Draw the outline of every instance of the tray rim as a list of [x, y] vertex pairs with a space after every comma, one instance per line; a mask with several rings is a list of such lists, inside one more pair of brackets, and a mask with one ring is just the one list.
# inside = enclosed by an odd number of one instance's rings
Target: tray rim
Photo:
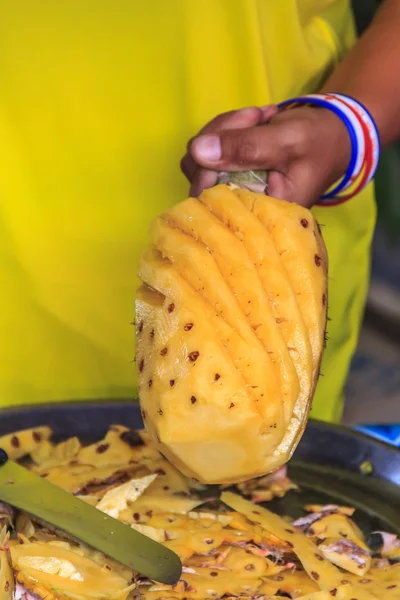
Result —
[[[100, 398], [91, 400], [76, 400], [56, 401], [52, 403], [30, 404], [5, 407], [0, 409], [0, 431], [2, 417], [11, 417], [22, 413], [26, 415], [31, 412], [37, 414], [51, 412], [62, 412], [69, 409], [77, 410], [78, 408], [98, 410], [101, 406], [118, 407], [118, 406], [125, 407], [131, 404], [135, 406], [140, 405], [137, 399], [124, 398], [113, 400]], [[314, 427], [347, 435], [355, 439], [363, 440], [373, 446], [388, 450], [400, 459], [400, 448], [376, 438], [361, 431], [343, 424], [331, 423], [318, 419], [310, 418], [306, 427]]]

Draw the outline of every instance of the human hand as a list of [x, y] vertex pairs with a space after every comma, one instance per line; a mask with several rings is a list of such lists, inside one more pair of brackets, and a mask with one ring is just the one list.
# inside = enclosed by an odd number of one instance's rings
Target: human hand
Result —
[[211, 121], [189, 142], [186, 154], [181, 162], [181, 168], [191, 183], [190, 195], [197, 196], [204, 189], [216, 185], [220, 171], [235, 171], [268, 170], [268, 194], [274, 197], [289, 200], [310, 208], [345, 172], [349, 163], [351, 151], [351, 144], [346, 127], [338, 116], [328, 109], [311, 107], [300, 107], [280, 112], [275, 105], [261, 108], [252, 107], [226, 113], [219, 115]]

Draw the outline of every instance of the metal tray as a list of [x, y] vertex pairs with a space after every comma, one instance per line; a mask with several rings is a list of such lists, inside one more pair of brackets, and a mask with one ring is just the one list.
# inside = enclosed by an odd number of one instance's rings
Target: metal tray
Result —
[[[355, 520], [367, 534], [377, 530], [387, 530], [400, 535], [400, 450], [343, 427], [311, 420], [293, 458], [289, 465], [289, 475], [300, 487], [300, 492], [290, 492], [282, 499], [275, 500], [268, 506], [278, 513], [295, 517], [303, 514], [303, 506], [310, 503], [334, 503], [356, 507]], [[85, 442], [89, 443], [100, 439], [111, 424], [122, 424], [134, 428], [142, 428], [139, 406], [133, 402], [100, 402], [62, 404], [0, 411], [0, 435], [21, 429], [44, 425], [52, 426], [57, 440], [75, 435]], [[362, 475], [361, 466], [366, 460], [372, 465], [372, 475]]]

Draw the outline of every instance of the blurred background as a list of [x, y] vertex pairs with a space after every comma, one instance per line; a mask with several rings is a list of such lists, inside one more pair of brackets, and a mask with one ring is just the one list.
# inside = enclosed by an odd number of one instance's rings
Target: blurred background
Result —
[[[372, 278], [369, 293], [368, 304], [358, 349], [354, 358], [351, 372], [348, 382], [346, 408], [344, 419], [346, 423], [400, 423], [400, 144], [396, 144], [383, 152], [379, 169], [376, 179], [376, 190], [378, 209], [378, 221], [373, 248]], [[379, 4], [379, 0], [352, 0], [358, 29], [360, 33], [367, 26]]]

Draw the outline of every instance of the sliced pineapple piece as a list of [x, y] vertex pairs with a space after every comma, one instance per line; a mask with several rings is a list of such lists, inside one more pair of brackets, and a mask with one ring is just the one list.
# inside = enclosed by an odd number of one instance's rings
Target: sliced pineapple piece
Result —
[[132, 478], [137, 469], [135, 466], [127, 467], [121, 464], [120, 468], [114, 466], [108, 467], [96, 468], [90, 465], [78, 465], [71, 466], [67, 469], [63, 466], [35, 469], [36, 473], [69, 492], [76, 494], [81, 494], [89, 493], [91, 488], [104, 487], [123, 483]]
[[139, 479], [133, 479], [108, 491], [96, 506], [96, 508], [114, 518], [118, 519], [120, 512], [124, 511], [127, 507], [129, 502], [133, 502], [138, 499], [157, 477], [157, 475], [150, 475]]
[[138, 463], [145, 457], [157, 457], [158, 455], [153, 448], [149, 447], [141, 433], [120, 425], [112, 425], [103, 440], [81, 449], [76, 458], [76, 462], [81, 465], [91, 465], [97, 468], [126, 465]]
[[59, 597], [75, 599], [76, 598], [125, 600], [135, 585], [129, 585], [129, 581], [111, 569], [99, 568], [99, 564], [87, 557], [79, 555], [65, 544], [63, 546], [41, 542], [36, 542], [27, 544], [10, 544], [10, 549], [12, 564], [17, 574], [17, 580], [35, 593], [35, 587], [40, 581], [40, 588]]
[[120, 511], [118, 519], [128, 524], [139, 522], [145, 522], [151, 517], [153, 513], [172, 513], [185, 514], [204, 502], [202, 500], [195, 498], [172, 495], [156, 496], [146, 494], [134, 501], [126, 510]]
[[6, 451], [11, 460], [18, 460], [25, 456], [30, 454], [39, 448], [41, 444], [45, 443], [50, 437], [52, 433], [50, 427], [43, 426], [24, 430], [13, 433], [0, 436], [0, 447]]
[[312, 594], [319, 591], [319, 587], [308, 575], [305, 571], [297, 569], [296, 570], [290, 569], [284, 569], [275, 578], [279, 583], [279, 592], [282, 593], [289, 594], [291, 598], [302, 598], [308, 594]]
[[0, 600], [14, 600], [14, 577], [7, 553], [6, 547], [9, 537], [6, 525], [0, 530]]
[[363, 576], [367, 574], [371, 566], [372, 560], [371, 556], [368, 551], [352, 541], [347, 539], [327, 538], [319, 547], [322, 553], [330, 562], [344, 570], [352, 573], [356, 575]]
[[43, 443], [31, 453], [32, 460], [39, 466], [43, 468], [56, 465], [58, 466], [68, 464], [77, 456], [81, 448], [80, 440], [76, 437], [72, 437], [67, 440], [56, 445], [55, 446], [49, 442]]

